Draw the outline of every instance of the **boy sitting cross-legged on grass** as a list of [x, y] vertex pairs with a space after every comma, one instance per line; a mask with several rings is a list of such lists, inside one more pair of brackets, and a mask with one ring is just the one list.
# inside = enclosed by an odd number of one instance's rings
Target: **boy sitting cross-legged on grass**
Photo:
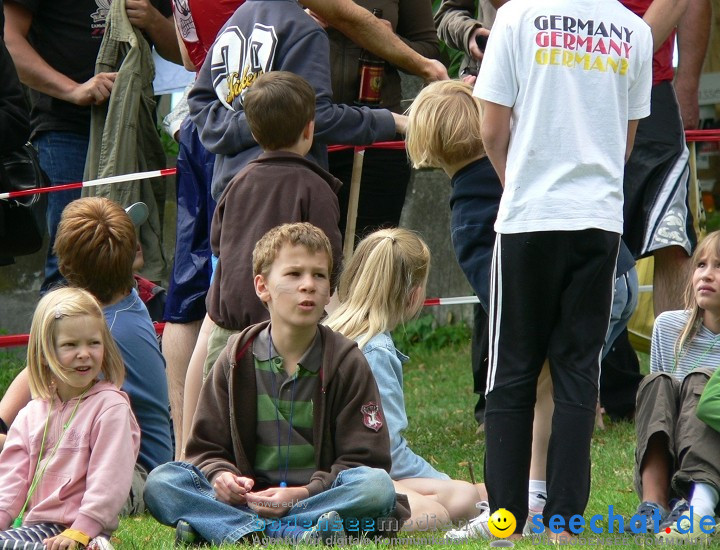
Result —
[[[267, 232], [252, 251], [255, 292], [270, 312], [270, 321], [251, 326], [232, 338], [203, 386], [186, 450], [187, 463], [173, 462], [157, 468], [148, 479], [145, 494], [147, 509], [162, 523], [176, 526], [177, 539], [185, 542], [202, 539], [215, 544], [234, 543], [248, 535], [264, 531], [265, 537], [287, 539], [294, 542], [329, 541], [343, 529], [371, 531], [389, 527], [398, 528], [408, 516], [405, 496], [396, 496], [390, 476], [389, 439], [374, 378], [361, 352], [353, 342], [318, 323], [330, 298], [331, 245], [322, 231], [308, 223], [284, 224]], [[389, 517], [400, 519], [381, 523], [379, 519]]]
[[[337, 193], [342, 183], [312, 160], [305, 158], [312, 146], [316, 112], [315, 93], [311, 85], [300, 76], [286, 71], [273, 71], [259, 75], [244, 97], [244, 117], [264, 152], [236, 174], [219, 199], [212, 220], [210, 244], [217, 261], [207, 299], [208, 339], [199, 338], [195, 355], [188, 368], [187, 378], [189, 382], [184, 393], [184, 410], [190, 420], [196, 407], [201, 379], [206, 376], [227, 343], [229, 336], [268, 318], [268, 312], [257, 299], [253, 285], [251, 254], [257, 241], [270, 229], [283, 223], [308, 222], [320, 228], [330, 240], [334, 262], [337, 271], [342, 255], [341, 235], [338, 224], [340, 215]], [[186, 444], [184, 440], [180, 445], [182, 457]]]

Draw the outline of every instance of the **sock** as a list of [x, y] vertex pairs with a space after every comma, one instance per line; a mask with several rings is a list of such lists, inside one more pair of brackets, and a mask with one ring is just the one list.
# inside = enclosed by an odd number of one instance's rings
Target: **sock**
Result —
[[543, 511], [547, 498], [546, 480], [530, 480], [528, 488], [528, 505], [531, 510], [536, 511]]
[[716, 489], [709, 484], [701, 483], [693, 483], [693, 489], [692, 496], [690, 500], [690, 504], [693, 508], [694, 513], [702, 518], [706, 516], [715, 517], [715, 509], [720, 499], [720, 497]]

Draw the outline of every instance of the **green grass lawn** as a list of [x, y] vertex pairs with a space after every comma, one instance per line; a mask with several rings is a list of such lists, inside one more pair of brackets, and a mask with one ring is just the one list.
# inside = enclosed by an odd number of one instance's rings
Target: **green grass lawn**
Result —
[[[476, 426], [472, 414], [475, 398], [472, 392], [469, 345], [469, 341], [433, 351], [415, 350], [405, 369], [405, 385], [406, 405], [410, 426], [406, 435], [414, 450], [425, 457], [439, 469], [456, 478], [470, 480], [468, 464], [472, 462], [478, 482], [482, 480], [484, 444], [484, 435], [475, 436]], [[585, 517], [589, 518], [594, 514], [607, 514], [608, 505], [613, 504], [616, 513], [631, 515], [638, 503], [632, 488], [632, 470], [634, 446], [634, 430], [632, 424], [624, 422], [616, 423], [606, 420], [606, 429], [595, 433], [592, 446], [592, 491]], [[172, 548], [175, 531], [160, 525], [148, 516], [123, 519], [115, 536], [115, 546], [119, 549]], [[18, 354], [0, 351], [0, 394], [22, 363], [22, 358]], [[402, 535], [408, 537], [430, 536], [438, 539], [437, 544], [403, 544], [415, 548], [441, 545], [441, 532]], [[632, 536], [626, 535], [620, 543], [606, 546], [608, 548], [625, 548], [638, 546]], [[489, 548], [489, 541], [475, 541], [456, 546], [467, 548]], [[526, 540], [516, 544], [517, 548], [529, 548], [537, 546], [551, 547], [537, 541]], [[600, 546], [594, 541], [590, 541], [582, 547], [593, 548]]]

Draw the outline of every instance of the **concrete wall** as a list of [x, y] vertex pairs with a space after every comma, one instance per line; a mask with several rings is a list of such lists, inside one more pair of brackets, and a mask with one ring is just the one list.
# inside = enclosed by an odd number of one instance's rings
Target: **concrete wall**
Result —
[[[427, 290], [427, 297], [450, 297], [471, 295], [473, 292], [458, 265], [453, 252], [450, 235], [450, 211], [448, 203], [451, 189], [449, 178], [440, 170], [414, 171], [409, 185], [400, 225], [419, 232], [428, 245], [432, 253], [431, 267]], [[472, 326], [472, 306], [436, 306], [425, 308], [424, 314], [428, 312], [433, 314], [439, 323], [443, 324], [464, 319]]]
[[14, 334], [19, 333], [28, 333], [32, 314], [37, 299], [43, 272], [45, 253], [47, 246], [47, 238], [42, 250], [34, 255], [17, 258], [15, 265], [0, 267], [0, 333]]

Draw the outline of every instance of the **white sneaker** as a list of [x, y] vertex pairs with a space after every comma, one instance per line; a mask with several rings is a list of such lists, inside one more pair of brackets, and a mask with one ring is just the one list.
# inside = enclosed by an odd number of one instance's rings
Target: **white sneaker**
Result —
[[485, 501], [481, 501], [475, 505], [480, 511], [480, 515], [471, 520], [464, 526], [458, 529], [450, 530], [444, 534], [445, 539], [460, 540], [472, 538], [481, 538], [488, 539], [493, 538], [489, 530], [488, 525], [490, 514], [489, 504]]
[[535, 533], [534, 530], [538, 528], [534, 522], [533, 523], [533, 518], [538, 514], [542, 515], [543, 511], [543, 508], [537, 509], [529, 508], [527, 520], [524, 526], [523, 531], [523, 537], [530, 537], [541, 534], [545, 530], [543, 525], [543, 530], [539, 533]]

